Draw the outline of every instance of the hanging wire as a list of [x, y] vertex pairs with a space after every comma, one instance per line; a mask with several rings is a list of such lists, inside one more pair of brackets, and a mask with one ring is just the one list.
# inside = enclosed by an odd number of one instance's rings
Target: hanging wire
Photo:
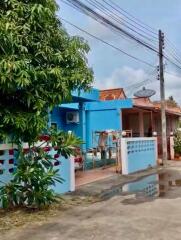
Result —
[[143, 28], [149, 32], [157, 36], [158, 35], [157, 30], [150, 26], [145, 23], [128, 12], [126, 11], [117, 4], [111, 0], [109, 0], [109, 3], [105, 0], [102, 1], [108, 4], [110, 5], [111, 4], [110, 3], [112, 4], [111, 6], [114, 7], [115, 10], [120, 13], [131, 21], [138, 25], [139, 26]]
[[120, 52], [123, 53], [123, 54], [128, 56], [135, 60], [147, 65], [150, 67], [155, 68], [155, 66], [150, 63], [145, 61], [130, 54], [114, 45], [109, 43], [106, 41], [100, 38], [85, 30], [79, 27], [67, 20], [63, 18], [59, 18], [70, 25], [86, 34], [95, 39], [105, 44], [110, 47], [111, 47]]
[[[158, 34], [155, 29], [144, 23], [123, 9], [117, 4], [111, 0], [107, 1], [108, 0], [102, 0], [106, 5], [106, 6], [100, 3], [96, 0], [87, 0], [86, 2], [100, 11], [103, 15], [100, 14], [93, 9], [88, 5], [85, 4], [79, 0], [61, 0], [62, 2], [91, 17], [95, 20], [108, 28], [112, 31], [120, 36], [125, 37], [135, 42], [139, 45], [144, 47], [159, 55], [157, 48], [153, 43], [153, 36], [155, 40]], [[164, 51], [163, 56], [165, 59], [180, 70], [181, 70], [181, 58], [178, 54], [179, 52], [171, 42], [166, 37], [166, 42], [169, 48]], [[143, 60], [133, 56], [125, 51], [101, 39], [96, 37], [82, 29], [80, 29], [89, 35], [106, 44], [137, 60], [148, 65], [152, 65]], [[148, 31], [148, 35], [144, 35], [146, 31]], [[142, 27], [144, 30], [144, 34], [143, 33]], [[152, 36], [152, 39], [148, 38]], [[130, 32], [131, 30], [134, 34]], [[123, 19], [123, 15], [125, 19]], [[114, 11], [110, 10], [113, 9]], [[116, 11], [117, 13], [113, 12]], [[123, 29], [122, 24], [124, 27]]]
[[157, 49], [153, 46], [147, 42], [139, 38], [127, 31], [128, 30], [123, 29], [111, 21], [107, 18], [99, 14], [91, 8], [85, 4], [78, 0], [66, 0], [71, 3], [75, 6], [82, 10], [86, 15], [90, 16], [102, 24], [103, 23], [115, 30], [119, 31], [128, 37], [135, 40], [137, 42], [148, 49], [153, 51], [157, 53], [158, 53]]
[[148, 33], [139, 27], [129, 21], [128, 21], [119, 14], [119, 16], [116, 12], [102, 4], [96, 0], [87, 0], [87, 2], [98, 9], [112, 19], [126, 28], [139, 35], [148, 40], [152, 42], [158, 42], [158, 38]]

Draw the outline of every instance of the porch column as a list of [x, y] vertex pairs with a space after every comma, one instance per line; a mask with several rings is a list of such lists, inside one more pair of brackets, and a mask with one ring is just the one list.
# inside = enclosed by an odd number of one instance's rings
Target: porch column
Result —
[[143, 111], [139, 111], [139, 129], [140, 137], [144, 137], [144, 126], [143, 115]]
[[152, 132], [156, 132], [155, 119], [155, 113], [152, 113]]
[[82, 149], [85, 150], [86, 150], [86, 119], [85, 104], [83, 103], [79, 103], [79, 107], [80, 119], [80, 127], [81, 137], [84, 143], [83, 145], [82, 143]]
[[169, 139], [170, 143], [170, 159], [173, 160], [174, 160], [175, 155], [174, 148], [174, 138], [172, 135]]

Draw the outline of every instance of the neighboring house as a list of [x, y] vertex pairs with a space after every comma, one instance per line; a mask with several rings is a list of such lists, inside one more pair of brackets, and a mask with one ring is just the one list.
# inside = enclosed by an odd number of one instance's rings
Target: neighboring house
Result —
[[[96, 131], [102, 131], [110, 129], [115, 130], [125, 130], [130, 131], [132, 137], [146, 137], [150, 136], [152, 132], [157, 132], [158, 140], [158, 151], [161, 155], [161, 107], [159, 102], [153, 102], [148, 98], [137, 98], [129, 99], [124, 92], [123, 88], [118, 88], [103, 90], [93, 89], [87, 93], [81, 91], [79, 95], [76, 91], [72, 93], [72, 99], [71, 103], [63, 104], [53, 109], [51, 116], [51, 124], [56, 125], [58, 129], [61, 129], [67, 131], [73, 131], [76, 135], [81, 137], [85, 143], [83, 146], [84, 150], [94, 147], [93, 138], [93, 133]], [[170, 133], [174, 132], [177, 127], [179, 119], [181, 115], [181, 108], [167, 104], [166, 108], [167, 130], [167, 136], [169, 140]], [[67, 119], [72, 115], [74, 119]]]
[[[133, 108], [124, 110], [122, 111], [123, 129], [126, 130], [132, 130], [133, 137], [146, 137], [150, 134], [149, 133], [148, 131], [151, 126], [153, 132], [154, 131], [157, 132], [158, 136], [162, 135], [161, 134], [161, 106], [160, 102], [153, 102], [148, 98], [134, 98], [132, 99], [133, 103]], [[169, 136], [171, 132], [173, 132], [177, 127], [178, 122], [181, 115], [181, 109], [178, 107], [167, 105], [166, 106], [167, 131], [167, 135]], [[109, 97], [109, 100], [116, 99], [127, 99], [123, 89], [119, 88], [120, 89], [115, 89], [101, 90], [100, 93], [100, 100], [107, 100]]]
[[[123, 130], [130, 130], [133, 137], [146, 137], [150, 136], [150, 132], [157, 132], [158, 140], [158, 151], [161, 155], [161, 106], [160, 102], [153, 102], [148, 98], [133, 98], [133, 108], [129, 109], [124, 109], [122, 112], [122, 120]], [[181, 115], [181, 111], [180, 107], [172, 106], [166, 103], [166, 115], [167, 135], [169, 139], [170, 134], [174, 132], [178, 125], [179, 119]], [[103, 90], [100, 91], [100, 100], [105, 100], [109, 98], [109, 100], [114, 99], [127, 99], [123, 89], [122, 88], [113, 89]]]

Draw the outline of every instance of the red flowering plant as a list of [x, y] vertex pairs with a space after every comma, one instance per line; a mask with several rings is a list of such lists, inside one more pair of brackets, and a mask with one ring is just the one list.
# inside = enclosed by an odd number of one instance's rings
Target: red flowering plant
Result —
[[[55, 168], [55, 167], [60, 165], [59, 157], [62, 156], [66, 158], [75, 153], [76, 146], [82, 144], [82, 141], [73, 134], [69, 134], [61, 131], [50, 130], [49, 134], [40, 136], [42, 137], [37, 139], [42, 141], [35, 144], [26, 149], [24, 149], [20, 146], [18, 150], [17, 161], [18, 162], [16, 170], [13, 173], [14, 178], [10, 183], [6, 184], [0, 188], [0, 203], [1, 201], [4, 208], [12, 208], [20, 206], [39, 209], [46, 205], [46, 206], [56, 201], [57, 197], [51, 186], [55, 185], [58, 182], [62, 184], [63, 180], [59, 174], [59, 169]], [[55, 154], [51, 154], [51, 150], [53, 150]]]

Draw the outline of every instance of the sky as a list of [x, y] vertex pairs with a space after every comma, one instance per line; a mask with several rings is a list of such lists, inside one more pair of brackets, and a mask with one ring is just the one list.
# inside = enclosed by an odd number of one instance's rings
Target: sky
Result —
[[[69, 34], [82, 36], [88, 43], [91, 49], [87, 57], [89, 65], [94, 70], [94, 81], [93, 86], [100, 89], [115, 88], [124, 87], [128, 97], [131, 97], [134, 92], [140, 90], [142, 86], [132, 88], [132, 85], [139, 83], [148, 79], [150, 80], [145, 86], [146, 88], [153, 89], [157, 92], [153, 99], [159, 99], [159, 82], [156, 78], [156, 72], [148, 66], [135, 60], [112, 48], [94, 39], [77, 29], [62, 21], [63, 25]], [[155, 29], [161, 29], [169, 40], [181, 51], [181, 36], [180, 32], [181, 26], [181, 0], [175, 0], [111, 0], [122, 8], [134, 16]], [[141, 46], [136, 43], [116, 34], [96, 21], [64, 3], [60, 0], [56, 0], [60, 8], [58, 14], [59, 17], [65, 19], [96, 36], [120, 48], [126, 52], [142, 59], [156, 66], [158, 63], [158, 56], [150, 51]], [[180, 92], [181, 86], [181, 71], [165, 60], [165, 70], [171, 74], [165, 73], [165, 83], [166, 87], [165, 91], [166, 97], [173, 96], [178, 103], [181, 104], [181, 96]], [[100, 2], [103, 0], [97, 0]]]

